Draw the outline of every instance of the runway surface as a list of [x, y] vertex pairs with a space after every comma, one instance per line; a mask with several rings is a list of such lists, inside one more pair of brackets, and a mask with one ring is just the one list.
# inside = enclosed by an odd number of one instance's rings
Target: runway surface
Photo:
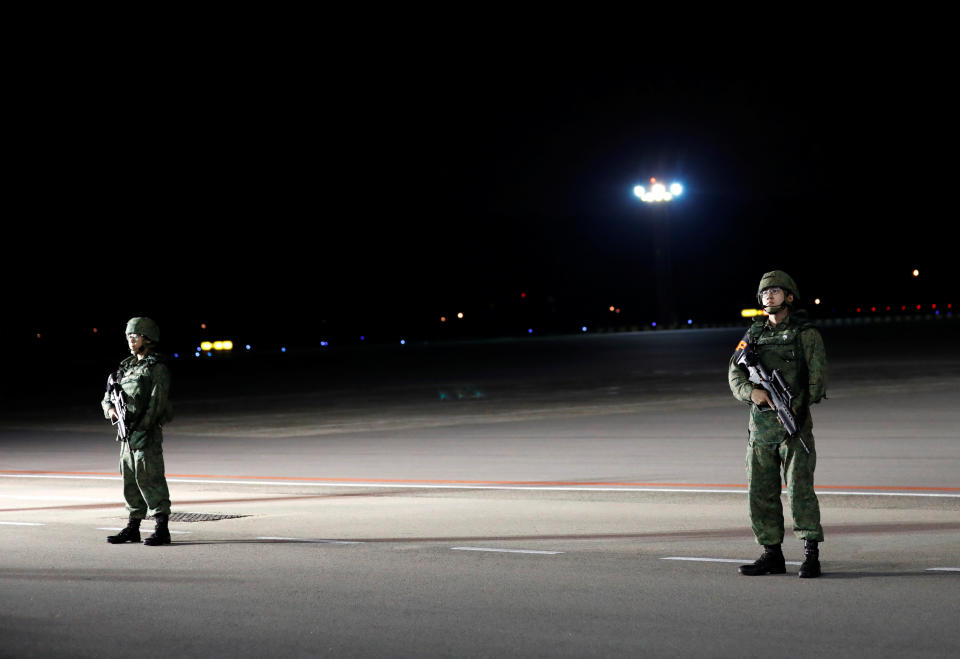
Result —
[[175, 542], [170, 547], [109, 546], [103, 538], [125, 521], [110, 429], [98, 416], [98, 392], [77, 388], [57, 405], [26, 404], [0, 421], [0, 647], [2, 656], [418, 656], [737, 656], [788, 651], [795, 656], [953, 656], [960, 643], [960, 477], [960, 347], [955, 321], [823, 328], [831, 365], [829, 400], [814, 408], [818, 482], [825, 533], [822, 579], [796, 579], [802, 544], [791, 536], [785, 542], [789, 574], [746, 579], [735, 568], [759, 555], [747, 521], [744, 464], [747, 408], [732, 399], [726, 385], [726, 361], [742, 330], [725, 329], [442, 344], [292, 355], [293, 359], [174, 365], [177, 418], [165, 431], [165, 455], [174, 511], [227, 519], [170, 522]]

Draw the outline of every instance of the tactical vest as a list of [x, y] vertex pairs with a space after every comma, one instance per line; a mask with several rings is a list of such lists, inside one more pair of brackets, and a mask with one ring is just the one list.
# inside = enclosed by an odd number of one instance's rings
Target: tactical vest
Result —
[[[124, 392], [127, 404], [127, 418], [133, 421], [132, 425], [128, 420], [128, 424], [134, 427], [142, 415], [146, 412], [153, 387], [152, 368], [161, 362], [154, 354], [149, 354], [141, 360], [137, 361], [136, 357], [132, 356], [120, 363], [123, 373], [120, 381], [120, 385]], [[172, 404], [168, 400], [157, 421], [157, 425], [162, 425], [172, 420], [173, 416]]]
[[800, 319], [790, 318], [787, 326], [768, 329], [766, 319], [755, 322], [748, 330], [749, 340], [756, 345], [756, 350], [761, 362], [768, 370], [779, 369], [790, 388], [796, 396], [803, 398], [809, 383], [808, 369], [800, 339], [801, 332], [814, 326], [811, 322]]

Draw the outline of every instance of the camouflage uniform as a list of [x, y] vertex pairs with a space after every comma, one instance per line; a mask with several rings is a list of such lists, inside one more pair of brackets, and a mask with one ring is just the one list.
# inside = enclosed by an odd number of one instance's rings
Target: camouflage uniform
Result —
[[[816, 464], [816, 452], [809, 406], [825, 398], [827, 379], [827, 366], [824, 345], [819, 331], [807, 322], [803, 312], [790, 315], [782, 322], [773, 327], [766, 318], [755, 322], [749, 330], [750, 337], [756, 340], [760, 360], [769, 371], [780, 369], [795, 396], [794, 405], [799, 427], [798, 437], [789, 438], [773, 409], [765, 406], [761, 409], [750, 400], [755, 385], [749, 381], [746, 369], [730, 361], [728, 372], [728, 382], [735, 398], [751, 406], [748, 449], [746, 458], [751, 524], [758, 543], [764, 545], [779, 545], [784, 537], [784, 524], [781, 500], [781, 467], [787, 485], [796, 536], [801, 539], [818, 542], [823, 540], [818, 500], [814, 491], [814, 472]], [[809, 453], [802, 447], [800, 437], [807, 446]]]
[[[120, 383], [125, 395], [127, 406], [127, 421], [130, 432], [129, 442], [123, 442], [120, 461], [120, 470], [123, 477], [126, 506], [131, 519], [144, 519], [148, 513], [155, 515], [168, 515], [170, 511], [169, 491], [166, 483], [162, 449], [162, 425], [173, 419], [172, 407], [169, 400], [170, 372], [160, 355], [149, 353], [139, 361], [132, 355], [121, 362], [119, 371], [121, 375]], [[107, 393], [102, 402], [105, 417], [109, 419], [112, 405]]]

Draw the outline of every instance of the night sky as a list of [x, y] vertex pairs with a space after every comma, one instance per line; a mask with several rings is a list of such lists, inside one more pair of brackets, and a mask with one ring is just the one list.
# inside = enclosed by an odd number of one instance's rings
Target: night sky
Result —
[[[541, 59], [447, 62], [441, 53], [351, 61], [322, 58], [306, 63], [210, 53], [198, 59], [89, 67], [89, 60], [59, 62], [21, 98], [12, 189], [19, 202], [8, 208], [4, 237], [5, 341], [28, 342], [38, 334], [68, 338], [96, 327], [119, 334], [130, 315], [152, 315], [176, 342], [195, 342], [201, 322], [209, 324], [205, 336], [312, 344], [322, 339], [516, 335], [526, 331], [574, 331], [582, 325], [648, 325], [657, 319], [653, 226], [668, 222], [677, 315], [703, 323], [736, 322], [764, 271], [782, 267], [795, 277], [805, 298], [822, 297], [819, 315], [850, 315], [858, 305], [953, 303], [946, 234], [955, 217], [947, 199], [956, 169], [956, 106], [946, 80], [934, 67], [888, 60], [774, 69], [761, 74], [613, 72], [606, 67]], [[684, 183], [686, 193], [667, 210], [644, 206], [631, 190], [651, 177]]]

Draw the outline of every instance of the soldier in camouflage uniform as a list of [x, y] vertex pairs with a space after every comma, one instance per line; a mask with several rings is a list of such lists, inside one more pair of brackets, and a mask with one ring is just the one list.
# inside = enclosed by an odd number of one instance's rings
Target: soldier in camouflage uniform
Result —
[[750, 381], [747, 370], [731, 359], [728, 370], [728, 382], [735, 398], [751, 406], [749, 425], [749, 441], [746, 459], [751, 525], [758, 543], [764, 545], [764, 553], [755, 563], [739, 567], [741, 575], [783, 574], [786, 570], [781, 545], [784, 534], [784, 523], [781, 499], [781, 469], [787, 486], [796, 536], [804, 541], [805, 558], [797, 575], [805, 579], [821, 575], [818, 544], [823, 539], [818, 500], [814, 490], [814, 476], [816, 453], [809, 406], [825, 398], [827, 382], [827, 369], [824, 345], [819, 331], [809, 324], [803, 311], [792, 311], [799, 298], [797, 286], [789, 275], [782, 271], [771, 271], [762, 276], [757, 298], [768, 315], [754, 323], [748, 331], [749, 340], [754, 341], [761, 362], [769, 372], [780, 369], [794, 395], [793, 407], [798, 423], [798, 433], [791, 438], [779, 421], [766, 390]]
[[[127, 322], [126, 335], [131, 355], [122, 361], [116, 375], [122, 389], [126, 404], [126, 423], [130, 440], [122, 442], [120, 468], [124, 484], [124, 496], [129, 516], [128, 526], [115, 535], [107, 537], [108, 543], [140, 542], [140, 522], [150, 513], [154, 515], [156, 524], [154, 534], [144, 540], [143, 544], [153, 546], [171, 543], [168, 524], [170, 510], [169, 491], [166, 483], [162, 447], [162, 426], [173, 418], [172, 407], [169, 399], [170, 373], [162, 355], [154, 351], [159, 340], [159, 327], [150, 318], [136, 317]], [[114, 421], [118, 415], [107, 392], [103, 398], [102, 407], [106, 418]]]

